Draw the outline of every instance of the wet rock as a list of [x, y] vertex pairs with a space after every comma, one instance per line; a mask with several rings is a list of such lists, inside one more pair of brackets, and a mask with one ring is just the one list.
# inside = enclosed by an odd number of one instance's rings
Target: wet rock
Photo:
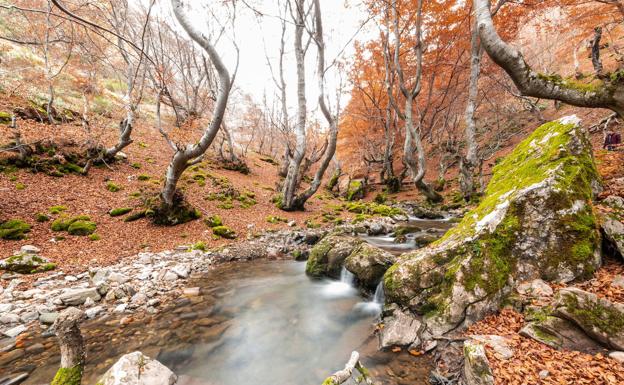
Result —
[[1, 355], [0, 356], [0, 366], [3, 366], [8, 364], [24, 356], [25, 352], [23, 349], [15, 349]]
[[95, 301], [98, 301], [102, 298], [98, 292], [97, 288], [87, 288], [85, 289], [70, 289], [59, 297], [63, 304], [69, 306], [75, 306], [84, 304], [88, 297]]
[[10, 337], [16, 337], [27, 330], [27, 327], [23, 325], [18, 325], [20, 326], [17, 326], [5, 331], [4, 334], [5, 336]]
[[316, 277], [328, 276], [334, 278], [338, 278], [344, 262], [347, 257], [351, 254], [356, 247], [365, 242], [360, 239], [353, 237], [338, 235], [331, 235], [324, 238], [312, 248], [306, 266], [306, 273], [311, 276]]
[[31, 354], [37, 354], [42, 352], [46, 350], [45, 349], [44, 345], [40, 343], [37, 343], [30, 346], [25, 349], [26, 353]]
[[566, 282], [587, 277], [600, 265], [600, 244], [591, 199], [599, 189], [598, 176], [592, 157], [592, 147], [585, 130], [581, 128], [576, 117], [568, 117], [543, 125], [516, 147], [513, 152], [494, 168], [493, 176], [478, 207], [468, 213], [456, 227], [448, 231], [442, 239], [424, 248], [402, 255], [383, 277], [387, 302], [395, 302], [422, 316], [430, 335], [441, 335], [476, 322], [489, 313], [497, 310], [519, 282], [541, 279], [550, 282]]
[[363, 286], [370, 289], [375, 289], [386, 270], [394, 263], [395, 257], [389, 253], [376, 247], [372, 246], [367, 243], [362, 243], [357, 246], [345, 260], [345, 267], [356, 276], [359, 283]]
[[169, 369], [159, 362], [144, 355], [140, 352], [134, 352], [123, 356], [106, 372], [98, 382], [99, 385], [173, 385], [177, 383], [177, 376]]
[[597, 341], [609, 347], [619, 350], [624, 350], [624, 304], [617, 303], [613, 303], [592, 293], [586, 292], [576, 288], [565, 288], [560, 290], [556, 298], [554, 314], [572, 322], [580, 328], [588, 335]]
[[466, 385], [494, 385], [494, 378], [486, 354], [484, 346], [480, 343], [476, 341], [466, 340], [463, 348], [464, 356], [464, 379]]
[[421, 322], [408, 312], [400, 309], [395, 305], [393, 308], [384, 310], [391, 314], [385, 317], [384, 318], [384, 326], [380, 333], [380, 347], [383, 349], [395, 346], [402, 346], [417, 345], [420, 343], [419, 338], [419, 331], [421, 327]]

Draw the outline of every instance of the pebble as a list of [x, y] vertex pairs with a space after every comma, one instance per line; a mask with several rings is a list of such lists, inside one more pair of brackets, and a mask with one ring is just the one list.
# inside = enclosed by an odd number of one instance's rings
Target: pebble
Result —
[[548, 377], [550, 374], [548, 370], [543, 370], [538, 373], [538, 374], [540, 378], [540, 379], [544, 379]]
[[39, 321], [43, 324], [52, 325], [57, 318], [59, 314], [60, 313], [53, 312], [49, 312], [51, 313], [44, 313], [40, 314], [39, 319]]
[[85, 314], [87, 318], [91, 319], [96, 317], [99, 313], [103, 311], [105, 309], [101, 306], [95, 306], [85, 310]]
[[10, 313], [8, 313], [0, 316], [0, 324], [10, 324], [17, 323], [20, 321], [20, 317], [18, 315]]
[[122, 313], [126, 310], [127, 306], [127, 304], [123, 303], [125, 304], [119, 304], [119, 305], [115, 307], [114, 312], [117, 313]]
[[189, 288], [184, 288], [183, 290], [183, 294], [187, 296], [198, 296], [200, 293], [200, 288], [198, 287], [191, 287]]
[[78, 281], [78, 278], [74, 276], [70, 275], [66, 275], [68, 276], [65, 276], [64, 280], [68, 282], [73, 282]]

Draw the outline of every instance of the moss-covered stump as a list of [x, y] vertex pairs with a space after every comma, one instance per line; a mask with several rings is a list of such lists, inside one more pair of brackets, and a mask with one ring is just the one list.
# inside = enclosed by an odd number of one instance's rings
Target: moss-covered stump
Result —
[[599, 297], [594, 294], [575, 288], [566, 288], [559, 291], [554, 307], [554, 314], [559, 317], [569, 320], [580, 328], [589, 336], [607, 347], [618, 350], [624, 350], [624, 304], [614, 303]]
[[600, 264], [599, 235], [592, 205], [593, 194], [599, 190], [599, 181], [586, 132], [580, 127], [578, 119], [573, 116], [545, 124], [517, 146], [512, 153], [494, 168], [493, 175], [479, 206], [468, 213], [460, 223], [439, 240], [424, 248], [400, 257], [383, 277], [387, 301], [401, 304], [423, 318], [428, 333], [438, 335], [473, 323], [498, 308], [518, 282], [540, 278], [547, 281], [566, 282], [591, 275]]
[[328, 235], [312, 248], [306, 266], [306, 273], [310, 276], [317, 278], [326, 276], [339, 279], [341, 270], [346, 258], [359, 246], [365, 243], [361, 239], [342, 235]]
[[356, 277], [360, 285], [369, 289], [374, 290], [387, 270], [394, 262], [395, 258], [392, 254], [366, 243], [361, 243], [353, 249], [345, 261], [345, 265], [346, 269], [353, 273]]

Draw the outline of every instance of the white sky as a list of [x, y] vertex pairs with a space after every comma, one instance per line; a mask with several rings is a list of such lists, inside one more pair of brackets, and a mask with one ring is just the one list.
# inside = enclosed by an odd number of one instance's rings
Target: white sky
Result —
[[[280, 14], [276, 0], [246, 0], [248, 4], [268, 16], [259, 18], [246, 6], [240, 2], [237, 7], [236, 40], [240, 50], [240, 65], [235, 85], [244, 92], [252, 95], [257, 102], [261, 102], [264, 94], [271, 100], [277, 91], [267, 64], [265, 50], [272, 62], [273, 68], [276, 72], [281, 30], [281, 21], [276, 16]], [[350, 41], [366, 19], [367, 15], [360, 1], [349, 1], [348, 6], [345, 0], [321, 0], [321, 5], [325, 36], [326, 52], [326, 65], [330, 64], [346, 46], [341, 56], [348, 61], [353, 52], [353, 41]], [[286, 34], [286, 50], [285, 73], [289, 103], [289, 107], [293, 109], [296, 96], [296, 78], [293, 48], [293, 26], [289, 23]], [[317, 108], [317, 99], [316, 50], [312, 43], [306, 59], [308, 109], [312, 110]], [[213, 22], [214, 18], [206, 16], [205, 7], [215, 7], [216, 0], [194, 0], [186, 3], [192, 5], [192, 13], [198, 27]], [[230, 41], [222, 39], [217, 47], [232, 72], [235, 64], [235, 51]], [[327, 74], [326, 93], [334, 106], [336, 90], [339, 83], [335, 66]], [[364, 40], [370, 36], [370, 26], [368, 25], [356, 35], [356, 40]], [[348, 95], [344, 95], [341, 101], [343, 108], [346, 103]], [[346, 73], [343, 77], [346, 84]]]

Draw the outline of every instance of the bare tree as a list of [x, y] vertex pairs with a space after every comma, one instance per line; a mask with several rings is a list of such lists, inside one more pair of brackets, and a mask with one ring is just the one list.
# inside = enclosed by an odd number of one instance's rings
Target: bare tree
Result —
[[[161, 194], [165, 212], [174, 208], [176, 192], [176, 187], [182, 173], [190, 166], [198, 162], [211, 144], [221, 127], [231, 88], [231, 81], [229, 73], [216, 49], [207, 37], [192, 23], [191, 19], [184, 9], [183, 0], [172, 0], [171, 3], [176, 17], [183, 29], [187, 32], [191, 39], [204, 49], [212, 65], [217, 72], [219, 79], [219, 90], [214, 107], [211, 121], [197, 143], [189, 144], [174, 144], [162, 128], [159, 108], [161, 100], [157, 101], [159, 129], [173, 150], [174, 154], [166, 172], [166, 179]], [[158, 100], [163, 95], [159, 92]]]

